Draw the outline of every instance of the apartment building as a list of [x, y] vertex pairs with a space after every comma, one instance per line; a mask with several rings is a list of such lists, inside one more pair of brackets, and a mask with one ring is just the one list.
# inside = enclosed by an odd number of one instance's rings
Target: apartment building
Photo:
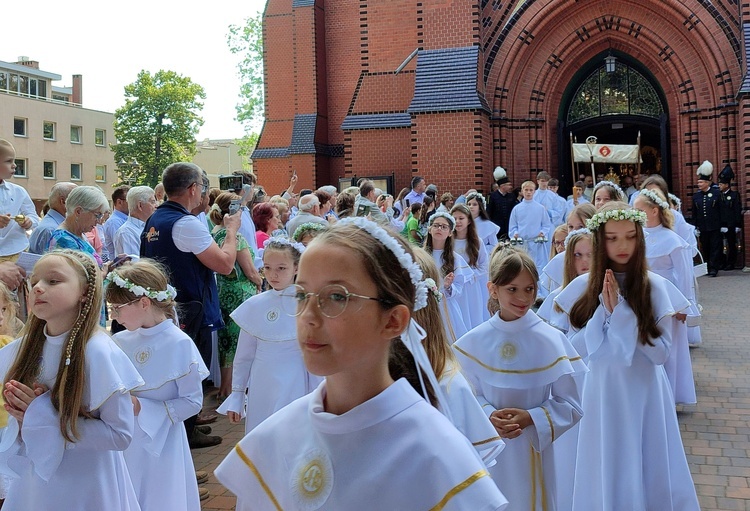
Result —
[[119, 181], [113, 154], [108, 145], [114, 141], [113, 125], [114, 115], [110, 113], [82, 108], [82, 75], [73, 75], [72, 87], [61, 87], [52, 84], [62, 79], [61, 75], [38, 69], [40, 63], [20, 56], [17, 62], [0, 62], [0, 137], [9, 140], [16, 149], [16, 172], [14, 183], [24, 186], [40, 210], [53, 186], [57, 181], [71, 181], [81, 185], [96, 185], [103, 189], [108, 197], [113, 185]]

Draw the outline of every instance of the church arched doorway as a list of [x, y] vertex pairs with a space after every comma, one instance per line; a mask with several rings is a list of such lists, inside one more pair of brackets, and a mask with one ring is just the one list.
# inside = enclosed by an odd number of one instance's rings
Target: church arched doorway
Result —
[[[584, 142], [588, 136], [596, 136], [599, 143], [614, 144], [636, 144], [639, 132], [642, 158], [641, 173], [658, 173], [671, 183], [667, 103], [662, 88], [645, 67], [628, 55], [608, 52], [596, 56], [580, 69], [567, 86], [559, 111], [558, 124], [559, 169], [562, 183], [571, 185], [574, 173], [570, 155], [570, 135], [579, 142]], [[616, 165], [596, 164], [597, 175], [632, 175], [638, 170], [632, 165]], [[576, 169], [575, 176], [581, 169], [590, 174], [590, 165]], [[616, 57], [608, 63], [606, 57]]]

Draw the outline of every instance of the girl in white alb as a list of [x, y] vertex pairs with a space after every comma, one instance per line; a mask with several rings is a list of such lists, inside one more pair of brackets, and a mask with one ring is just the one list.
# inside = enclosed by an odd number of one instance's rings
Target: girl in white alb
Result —
[[672, 293], [672, 306], [675, 311], [672, 336], [672, 344], [668, 358], [664, 365], [674, 394], [675, 403], [684, 404], [693, 404], [697, 401], [688, 341], [688, 328], [686, 322], [688, 313], [694, 315], [698, 313], [693, 292], [694, 274], [690, 247], [685, 240], [672, 230], [674, 219], [670, 206], [660, 190], [643, 188], [634, 202], [634, 208], [644, 212], [647, 218], [644, 230], [646, 237], [646, 258], [650, 270], [666, 279], [676, 287], [679, 293]]
[[428, 223], [428, 230], [424, 245], [425, 250], [432, 255], [442, 277], [442, 291], [446, 298], [443, 307], [443, 320], [451, 343], [471, 329], [471, 302], [467, 291], [474, 279], [474, 274], [468, 264], [458, 253], [453, 250], [453, 238], [452, 233], [455, 226], [455, 219], [448, 213], [439, 212], [432, 215]]
[[49, 252], [36, 263], [31, 278], [30, 313], [24, 336], [0, 350], [0, 372], [3, 376], [5, 407], [10, 415], [8, 426], [0, 432], [0, 471], [13, 478], [3, 509], [13, 511], [46, 510], [55, 509], [90, 511], [138, 511], [140, 507], [122, 453], [133, 439], [134, 407], [129, 392], [144, 383], [128, 358], [98, 325], [102, 298], [102, 282], [98, 267], [94, 260], [82, 252], [65, 250]]
[[486, 208], [486, 200], [479, 192], [471, 192], [466, 197], [466, 205], [468, 206], [476, 226], [477, 235], [485, 246], [487, 252], [490, 253], [497, 243], [497, 235], [499, 231], [499, 226], [490, 220]]
[[546, 324], [530, 310], [535, 300], [538, 275], [530, 255], [511, 247], [494, 251], [490, 265], [490, 295], [499, 304], [499, 312], [488, 321], [469, 332], [453, 345], [463, 373], [475, 389], [478, 401], [482, 404], [486, 415], [506, 444], [505, 451], [496, 459], [497, 464], [489, 469], [497, 485], [510, 501], [509, 510], [556, 510], [558, 492], [570, 492], [570, 488], [557, 488], [552, 444], [581, 418], [579, 391], [575, 377], [588, 369], [563, 334]]
[[564, 289], [555, 301], [569, 315], [571, 327], [582, 336], [590, 371], [586, 376], [583, 391], [583, 411], [576, 459], [573, 504], [573, 511], [600, 511], [604, 509], [674, 510], [687, 511], [700, 509], [683, 448], [672, 395], [663, 365], [669, 355], [674, 310], [663, 278], [647, 270], [643, 229], [646, 215], [621, 202], [609, 202], [587, 224], [593, 235], [594, 254], [589, 275], [580, 276]]
[[296, 324], [293, 317], [283, 312], [294, 305], [294, 295], [285, 292], [293, 289], [299, 258], [305, 247], [282, 237], [275, 237], [266, 241], [263, 259], [265, 277], [272, 288], [245, 301], [230, 315], [241, 328], [233, 369], [233, 392], [217, 411], [228, 415], [232, 422], [237, 422], [245, 416], [245, 433], [249, 432], [275, 412], [298, 398], [310, 393], [322, 380], [305, 369], [297, 338]]
[[131, 392], [136, 411], [134, 438], [124, 455], [142, 511], [200, 511], [200, 500], [193, 462], [183, 421], [199, 412], [203, 402], [202, 381], [209, 373], [194, 342], [176, 325], [174, 312], [176, 292], [168, 283], [164, 269], [147, 258], [134, 263], [127, 263], [110, 272], [107, 278], [106, 298], [110, 305], [111, 316], [127, 329], [114, 335], [115, 341], [138, 370], [146, 384]]
[[[548, 263], [541, 269], [541, 280], [544, 285], [549, 286], [549, 291], [553, 290], [562, 285], [564, 272], [564, 253], [556, 255], [550, 259]], [[567, 217], [566, 224], [569, 232], [585, 228], [585, 222], [594, 215], [596, 211], [593, 205], [588, 202], [575, 207]]]
[[[420, 342], [424, 334], [412, 318], [412, 312], [427, 303], [427, 286], [406, 242], [393, 236], [373, 222], [357, 217], [342, 220], [314, 239], [301, 258], [295, 293], [298, 337], [307, 369], [327, 379], [312, 393], [291, 403], [247, 434], [215, 471], [218, 480], [233, 492], [253, 504], [253, 511], [288, 509], [316, 509], [372, 511], [395, 510], [494, 511], [504, 509], [507, 502], [489, 476], [482, 460], [466, 438], [425, 397], [440, 389]], [[425, 383], [416, 382], [419, 393], [402, 375], [423, 374]], [[408, 350], [395, 349], [403, 342]]]
[[469, 301], [469, 317], [466, 327], [470, 329], [477, 326], [491, 317], [486, 306], [489, 298], [487, 286], [488, 278], [488, 251], [477, 235], [475, 223], [467, 206], [459, 203], [450, 210], [455, 222], [453, 245], [454, 251], [466, 261], [473, 272], [474, 278], [466, 287], [465, 292]]

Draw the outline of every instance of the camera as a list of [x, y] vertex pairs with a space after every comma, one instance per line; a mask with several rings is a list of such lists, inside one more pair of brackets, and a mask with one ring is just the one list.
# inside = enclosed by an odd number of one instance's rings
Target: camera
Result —
[[241, 200], [239, 199], [232, 199], [230, 203], [229, 210], [229, 214], [232, 215], [236, 213], [240, 208], [241, 204]]
[[219, 188], [224, 191], [229, 191], [240, 192], [243, 187], [243, 180], [242, 176], [237, 176], [233, 175], [225, 176], [221, 175], [223, 176], [219, 176]]

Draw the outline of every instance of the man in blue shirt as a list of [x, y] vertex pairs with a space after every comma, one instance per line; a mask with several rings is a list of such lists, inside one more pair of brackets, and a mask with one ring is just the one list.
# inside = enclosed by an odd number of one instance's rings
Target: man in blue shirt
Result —
[[407, 194], [404, 198], [404, 202], [408, 207], [412, 204], [419, 203], [423, 203], [426, 187], [426, 183], [423, 177], [415, 176], [412, 180], [411, 186], [413, 190]]

